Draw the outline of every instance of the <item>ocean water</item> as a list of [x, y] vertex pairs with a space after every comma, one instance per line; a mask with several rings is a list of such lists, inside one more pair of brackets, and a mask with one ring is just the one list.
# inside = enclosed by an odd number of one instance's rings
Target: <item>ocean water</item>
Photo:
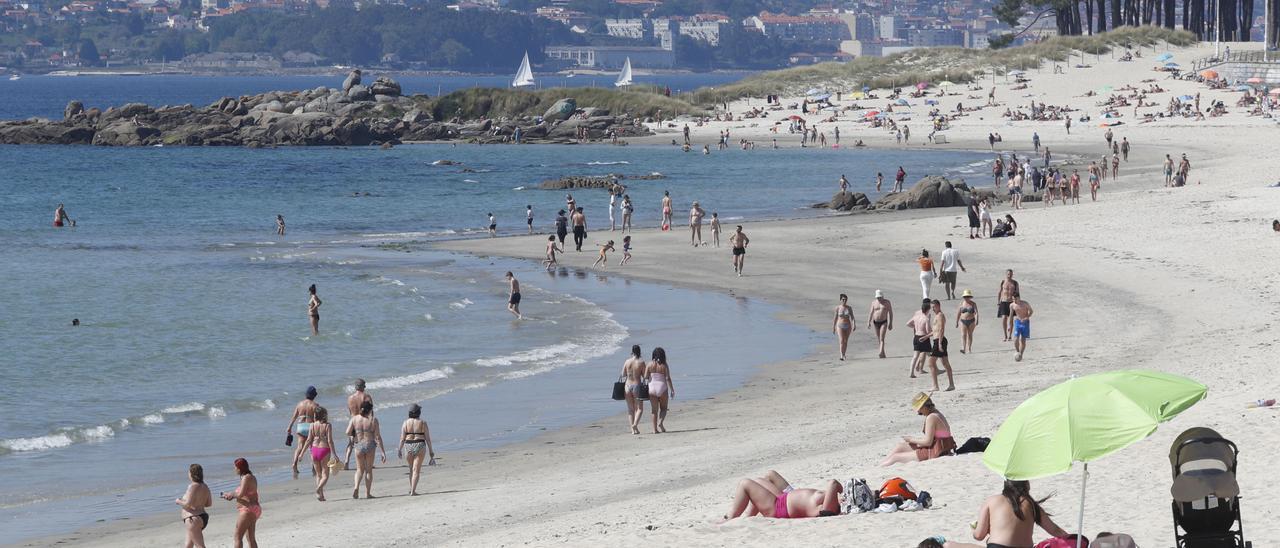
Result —
[[[685, 154], [674, 147], [420, 145], [383, 150], [371, 148], [290, 148], [255, 150], [206, 148], [0, 147], [6, 193], [0, 204], [0, 469], [0, 544], [71, 529], [102, 520], [171, 510], [190, 461], [220, 472], [237, 456], [247, 456], [269, 481], [285, 481], [289, 453], [282, 445], [285, 423], [306, 386], [315, 384], [340, 425], [346, 420], [343, 402], [356, 376], [367, 379], [390, 444], [408, 404], [420, 401], [447, 470], [449, 453], [524, 440], [542, 431], [616, 415], [621, 409], [607, 394], [630, 344], [666, 347], [682, 398], [698, 399], [737, 385], [761, 364], [801, 356], [818, 340], [808, 330], [771, 320], [775, 306], [724, 295], [632, 282], [607, 273], [566, 270], [548, 273], [533, 262], [479, 258], [431, 250], [429, 243], [444, 238], [483, 237], [489, 211], [497, 215], [500, 234], [523, 233], [525, 205], [534, 205], [536, 230], [547, 232], [565, 193], [537, 189], [538, 181], [566, 175], [664, 173], [666, 180], [629, 181], [638, 228], [657, 225], [662, 192], [669, 189], [679, 209], [696, 199], [728, 223], [827, 214], [804, 206], [830, 197], [840, 172], [866, 190], [875, 171], [890, 173], [902, 164], [912, 176], [970, 170], [983, 158], [979, 153], [787, 149]], [[607, 237], [607, 196], [602, 189], [574, 192], [588, 217], [591, 246]], [[505, 309], [507, 270], [522, 279], [526, 321], [514, 321]], [[323, 300], [320, 336], [311, 337], [306, 319], [307, 285], [315, 283]], [[729, 347], [707, 343], [730, 326], [751, 343]], [[53, 209], [64, 202], [76, 228], [51, 229]], [[643, 228], [635, 234], [638, 262], [646, 239], [684, 236]], [[290, 231], [281, 239], [274, 234], [274, 215], [284, 214]], [[220, 473], [209, 476], [216, 490], [232, 479]], [[432, 165], [443, 158], [462, 165]]]
[[[143, 102], [154, 106], [190, 104], [205, 106], [225, 96], [253, 95], [270, 91], [311, 89], [321, 86], [340, 89], [346, 72], [333, 75], [301, 76], [202, 76], [180, 75], [116, 76], [24, 76], [18, 80], [0, 79], [0, 120], [21, 119], [32, 117], [60, 118], [67, 103], [72, 100], [82, 101], [87, 108], [96, 107], [103, 109], [131, 102]], [[508, 87], [512, 76], [502, 75], [441, 75], [437, 76], [392, 76], [400, 83], [405, 94], [425, 94], [433, 96], [471, 87]], [[739, 80], [750, 73], [738, 72], [639, 75], [634, 78], [635, 83], [670, 87], [674, 93], [721, 85]], [[563, 76], [537, 74], [539, 87], [612, 87], [616, 75], [580, 75], [569, 78]], [[379, 75], [375, 72], [365, 72], [364, 81], [370, 82]]]

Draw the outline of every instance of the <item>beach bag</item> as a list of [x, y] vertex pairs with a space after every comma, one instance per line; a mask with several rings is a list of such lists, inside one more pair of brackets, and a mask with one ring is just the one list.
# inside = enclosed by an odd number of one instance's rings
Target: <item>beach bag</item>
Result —
[[649, 392], [647, 383], [639, 383], [636, 388], [636, 398], [639, 400], [649, 400]]
[[285, 445], [288, 446], [292, 446], [293, 440], [293, 436], [292, 432], [286, 434]]
[[1129, 534], [1116, 534], [1100, 533], [1093, 544], [1093, 548], [1138, 548], [1137, 544]]
[[968, 439], [964, 444], [955, 450], [955, 454], [959, 455], [969, 453], [980, 453], [984, 452], [990, 442], [990, 438], [980, 437], [974, 437]]
[[619, 401], [625, 400], [625, 384], [623, 380], [623, 377], [619, 377], [619, 380], [613, 384], [612, 395], [612, 399]]
[[[1053, 538], [1047, 539], [1035, 545], [1035, 548], [1076, 548], [1077, 537], [1074, 533], [1063, 537]], [[1086, 548], [1089, 546], [1089, 540], [1085, 537], [1080, 537], [1080, 548]]]
[[867, 512], [872, 511], [876, 509], [876, 496], [869, 487], [865, 479], [852, 480], [851, 492], [847, 496], [850, 508], [845, 513], [853, 513], [854, 511]]
[[331, 453], [328, 460], [326, 464], [331, 474], [335, 475], [342, 469], [342, 465], [338, 458], [333, 454]]
[[917, 497], [915, 491], [905, 479], [899, 477], [895, 477], [886, 481], [878, 493], [878, 500], [884, 502], [901, 502], [907, 500], [915, 500]]

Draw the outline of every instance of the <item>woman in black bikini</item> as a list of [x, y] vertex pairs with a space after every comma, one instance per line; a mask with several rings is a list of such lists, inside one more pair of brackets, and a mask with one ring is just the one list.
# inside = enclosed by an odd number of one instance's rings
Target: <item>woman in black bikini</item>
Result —
[[420, 405], [414, 403], [408, 410], [408, 419], [403, 423], [399, 447], [397, 451], [397, 457], [404, 458], [406, 446], [410, 471], [410, 496], [418, 496], [417, 487], [424, 458], [430, 459], [429, 465], [435, 465], [434, 454], [431, 442], [427, 423], [420, 419], [421, 411]]
[[962, 295], [962, 302], [959, 306], [957, 313], [956, 327], [960, 329], [962, 333], [962, 344], [961, 353], [971, 353], [972, 349], [973, 333], [979, 322], [979, 315], [978, 308], [974, 302], [971, 290], [965, 289]]
[[182, 508], [182, 521], [187, 533], [185, 548], [203, 548], [205, 544], [203, 537], [203, 530], [208, 526], [209, 516], [205, 509], [212, 505], [211, 492], [203, 480], [203, 470], [200, 464], [191, 464], [189, 468], [189, 477], [191, 483], [183, 497], [175, 500], [174, 502]]

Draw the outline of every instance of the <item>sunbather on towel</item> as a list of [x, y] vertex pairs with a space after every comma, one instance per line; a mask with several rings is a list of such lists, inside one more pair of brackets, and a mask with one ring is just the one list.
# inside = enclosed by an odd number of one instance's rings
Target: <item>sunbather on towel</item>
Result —
[[734, 493], [733, 503], [730, 512], [725, 516], [725, 520], [756, 515], [780, 519], [822, 517], [840, 515], [839, 495], [844, 489], [838, 480], [831, 480], [825, 489], [793, 488], [788, 481], [775, 471], [770, 470], [764, 478], [741, 480]]

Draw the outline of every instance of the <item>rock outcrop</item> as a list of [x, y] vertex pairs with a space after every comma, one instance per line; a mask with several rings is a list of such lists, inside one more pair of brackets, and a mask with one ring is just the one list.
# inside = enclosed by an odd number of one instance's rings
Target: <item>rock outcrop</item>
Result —
[[602, 176], [568, 176], [539, 183], [539, 188], [549, 190], [593, 188], [612, 188], [621, 184], [621, 181], [628, 179], [635, 180], [656, 180], [666, 178], [660, 173], [654, 173], [630, 176], [619, 174], [609, 174]]
[[587, 109], [593, 116], [582, 115], [573, 99], [559, 100], [549, 112], [550, 120], [523, 117], [497, 120], [488, 118], [450, 123], [435, 120], [432, 101], [424, 96], [403, 96], [400, 84], [391, 78], [379, 77], [367, 86], [361, 84], [361, 71], [352, 69], [340, 90], [323, 86], [303, 91], [275, 91], [252, 96], [224, 97], [203, 108], [188, 105], [155, 107], [136, 102], [100, 111], [94, 107], [87, 110], [79, 101], [68, 102], [61, 120], [36, 119], [0, 122], [0, 144], [90, 144], [106, 146], [178, 145], [183, 146], [320, 146], [397, 144], [404, 141], [426, 141], [464, 139], [480, 142], [512, 142], [518, 128], [521, 142], [574, 142], [582, 132], [592, 139], [646, 135], [651, 132], [624, 116], [610, 117], [605, 109]]
[[963, 206], [968, 204], [972, 198], [972, 192], [963, 181], [951, 181], [945, 177], [933, 176], [926, 176], [909, 189], [903, 192], [887, 194], [876, 201], [872, 208], [880, 210], [895, 210]]
[[820, 202], [811, 206], [816, 209], [829, 209], [839, 211], [850, 211], [860, 209], [865, 209], [872, 204], [868, 197], [863, 193], [848, 192], [842, 191], [836, 193], [829, 202]]

